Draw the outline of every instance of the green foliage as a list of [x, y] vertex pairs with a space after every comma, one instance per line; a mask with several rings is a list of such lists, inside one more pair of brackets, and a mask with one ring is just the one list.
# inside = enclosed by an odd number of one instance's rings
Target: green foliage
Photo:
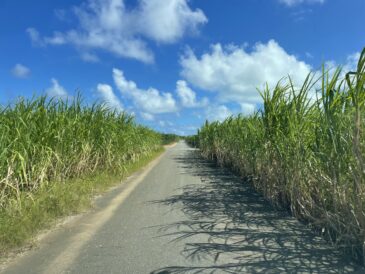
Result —
[[[90, 179], [98, 174], [112, 174], [119, 178], [130, 171], [131, 167], [161, 150], [161, 135], [143, 126], [136, 125], [132, 117], [122, 112], [111, 111], [101, 104], [84, 105], [79, 95], [71, 102], [42, 97], [29, 100], [21, 99], [13, 105], [0, 108], [0, 245], [4, 247], [21, 242], [50, 219], [78, 210], [88, 203], [90, 194], [101, 185], [103, 180]], [[14, 237], [10, 237], [8, 232], [13, 232]], [[23, 224], [23, 228], [19, 225], [14, 224]], [[104, 179], [109, 179], [104, 175]]]
[[175, 134], [161, 134], [162, 144], [162, 145], [166, 145], [174, 143], [180, 140], [180, 136], [179, 136]]
[[260, 93], [264, 101], [263, 110], [249, 117], [231, 117], [222, 122], [206, 123], [200, 130], [198, 135], [200, 151], [206, 158], [215, 159], [220, 163], [231, 167], [239, 173], [252, 179], [253, 185], [275, 204], [290, 208], [293, 214], [300, 219], [308, 221], [323, 232], [334, 242], [340, 246], [352, 249], [358, 255], [364, 254], [365, 228], [365, 139], [363, 133], [363, 125], [365, 120], [365, 48], [361, 55], [356, 72], [348, 73], [344, 78], [340, 68], [330, 74], [325, 70], [317, 80], [313, 74], [309, 75], [301, 87], [296, 87], [289, 78], [288, 84], [279, 83], [272, 91], [268, 87]]
[[140, 157], [156, 150], [160, 144], [160, 135], [147, 128], [136, 125], [132, 117], [124, 113], [113, 112], [99, 104], [84, 107], [79, 97], [70, 103], [59, 100], [49, 100], [45, 97], [32, 100], [21, 99], [13, 106], [9, 106], [0, 110], [0, 209], [10, 200], [18, 198], [21, 192], [37, 189], [41, 185], [53, 181], [61, 181], [68, 178], [72, 178], [102, 170], [108, 170], [112, 171], [123, 170], [124, 165], [129, 161], [134, 162]]
[[199, 141], [198, 136], [199, 135], [190, 135], [192, 136], [188, 136], [184, 137], [184, 139], [188, 145], [192, 146], [193, 147], [198, 147], [198, 142], [199, 144], [198, 139]]
[[68, 181], [41, 185], [38, 189], [33, 191], [31, 194], [27, 192], [22, 192], [19, 198], [22, 205], [21, 210], [16, 203], [8, 206], [0, 211], [0, 259], [10, 248], [21, 247], [26, 243], [30, 243], [33, 236], [37, 234], [39, 230], [52, 226], [55, 220], [62, 217], [81, 212], [90, 207], [92, 197], [107, 190], [112, 186], [118, 184], [125, 178], [163, 152], [163, 147], [148, 156], [143, 156], [135, 163], [130, 162], [126, 164], [125, 169], [122, 173], [98, 172], [77, 178], [66, 180]]
[[8, 206], [0, 211], [0, 258], [11, 248], [23, 246], [27, 242], [42, 229], [49, 227], [59, 218], [80, 212], [90, 207], [91, 201], [94, 196], [105, 191], [110, 187], [119, 183], [130, 174], [146, 164], [157, 156], [163, 152], [163, 147], [151, 154], [140, 157], [138, 161], [133, 163], [131, 162], [127, 163], [122, 173], [99, 172], [61, 182], [54, 182], [42, 185], [31, 193], [27, 192], [22, 192], [19, 198], [22, 205], [21, 210], [16, 203]]

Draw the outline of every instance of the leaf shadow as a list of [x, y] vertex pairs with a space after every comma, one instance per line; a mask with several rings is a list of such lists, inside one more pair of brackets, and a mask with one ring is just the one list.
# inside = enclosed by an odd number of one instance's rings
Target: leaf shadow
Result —
[[[192, 183], [181, 189], [179, 194], [171, 196], [166, 199], [150, 202], [177, 208], [185, 213], [188, 219], [158, 227], [161, 237], [172, 236], [175, 242], [184, 241], [185, 245], [182, 255], [192, 262], [191, 266], [171, 266], [152, 271], [151, 274], [179, 273], [365, 273], [363, 269], [356, 265], [350, 258], [344, 257], [333, 247], [329, 245], [320, 237], [316, 235], [308, 228], [295, 219], [285, 210], [276, 209], [251, 187], [247, 180], [232, 174], [229, 170], [219, 167], [214, 163], [202, 159], [196, 150], [189, 150], [185, 155], [173, 158], [179, 165], [181, 172], [199, 177], [201, 183]], [[204, 235], [205, 241], [201, 241], [198, 235]]]

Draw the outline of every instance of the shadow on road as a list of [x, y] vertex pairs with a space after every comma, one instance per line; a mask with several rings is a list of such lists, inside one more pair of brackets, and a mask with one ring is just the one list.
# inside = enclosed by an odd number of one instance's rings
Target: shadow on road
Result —
[[[186, 220], [160, 227], [159, 232], [164, 236], [173, 236], [176, 241], [184, 241], [185, 247], [182, 255], [192, 261], [192, 266], [172, 266], [156, 270], [150, 273], [158, 274], [171, 273], [333, 273], [364, 273], [349, 260], [342, 258], [339, 253], [303, 225], [290, 216], [286, 211], [279, 211], [273, 208], [263, 197], [253, 190], [248, 183], [228, 171], [202, 159], [195, 150], [191, 150], [183, 157], [175, 158], [181, 168], [182, 172], [200, 177], [202, 183], [189, 185], [181, 190], [181, 194], [172, 196], [160, 201], [154, 201], [157, 203], [182, 209], [187, 216]], [[203, 234], [207, 241], [198, 241]]]

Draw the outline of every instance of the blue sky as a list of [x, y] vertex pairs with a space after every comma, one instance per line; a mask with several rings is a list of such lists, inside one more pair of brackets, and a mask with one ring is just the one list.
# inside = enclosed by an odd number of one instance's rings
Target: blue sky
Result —
[[102, 101], [112, 108], [135, 114], [137, 121], [161, 131], [182, 134], [191, 134], [206, 120], [221, 120], [230, 115], [240, 113], [249, 114], [260, 107], [261, 101], [256, 89], [264, 84], [274, 85], [280, 78], [290, 75], [299, 85], [309, 71], [317, 71], [323, 63], [331, 66], [344, 65], [346, 69], [352, 69], [360, 52], [365, 45], [365, 0], [146, 0], [70, 0], [36, 1], [2, 0], [0, 12], [0, 103], [4, 105], [13, 102], [20, 96], [29, 97], [40, 94], [71, 99], [77, 90], [81, 91], [86, 102]]

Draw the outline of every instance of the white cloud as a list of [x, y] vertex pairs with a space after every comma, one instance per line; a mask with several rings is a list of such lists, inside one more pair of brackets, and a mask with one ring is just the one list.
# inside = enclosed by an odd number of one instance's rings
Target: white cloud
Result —
[[78, 27], [65, 32], [55, 32], [53, 36], [41, 38], [37, 30], [30, 28], [27, 31], [33, 43], [38, 45], [47, 44], [57, 45], [68, 44], [72, 44], [79, 50], [85, 51], [101, 49], [112, 53], [120, 57], [124, 57], [133, 58], [148, 63], [153, 62], [154, 58], [153, 54], [147, 45], [145, 39], [149, 39], [161, 43], [174, 43], [188, 33], [196, 31], [199, 26], [207, 22], [205, 15], [200, 9], [192, 10], [188, 5], [188, 0], [139, 0], [137, 6], [132, 9], [127, 9], [123, 0], [88, 0], [88, 1], [73, 9], [75, 15], [79, 23]]
[[161, 120], [158, 122], [158, 123], [160, 127], [165, 127], [166, 126], [166, 122]]
[[360, 52], [359, 52], [351, 54], [347, 57], [345, 65], [343, 66], [343, 70], [346, 72], [352, 71], [356, 71], [357, 69], [357, 65], [360, 58]]
[[294, 9], [296, 10], [289, 15], [293, 18], [294, 22], [297, 22], [305, 20], [313, 11], [314, 10], [306, 8], [303, 8], [299, 9]]
[[141, 3], [140, 19], [138, 21], [140, 32], [153, 40], [168, 43], [174, 42], [182, 38], [186, 32], [195, 32], [199, 25], [206, 23], [207, 19], [203, 12], [199, 9], [192, 11], [188, 5], [186, 0], [142, 0]]
[[254, 104], [244, 103], [239, 104], [241, 105], [241, 113], [246, 116], [248, 116], [252, 114], [256, 111], [256, 106]]
[[281, 79], [286, 76], [290, 75], [295, 83], [302, 83], [307, 75], [311, 70], [310, 65], [298, 60], [295, 56], [288, 54], [275, 40], [270, 40], [267, 44], [257, 43], [251, 52], [246, 51], [244, 48], [231, 45], [224, 47], [219, 44], [211, 45], [211, 52], [205, 53], [199, 58], [190, 50], [182, 57], [180, 61], [182, 68], [181, 75], [190, 83], [204, 90], [217, 93], [219, 102], [228, 102], [233, 101], [239, 103], [248, 103], [252, 104], [261, 102], [261, 98], [256, 88], [261, 88], [266, 82], [270, 86], [274, 86]]
[[31, 72], [29, 68], [21, 64], [16, 64], [11, 71], [14, 76], [18, 78], [27, 78], [30, 74]]
[[128, 81], [124, 76], [124, 72], [118, 69], [113, 69], [113, 78], [116, 85], [119, 90], [124, 96], [129, 97], [133, 101], [134, 105], [144, 112], [151, 114], [172, 113], [178, 110], [176, 102], [171, 93], [167, 93], [161, 92], [154, 88], [142, 89], [138, 88], [136, 83], [132, 81]]
[[230, 116], [233, 115], [233, 114], [228, 107], [224, 105], [220, 105], [216, 106], [210, 105], [206, 110], [206, 114], [207, 118], [210, 122], [217, 121], [223, 121]]
[[280, 0], [278, 1], [290, 7], [295, 6], [301, 4], [322, 4], [326, 1], [324, 0]]
[[81, 59], [87, 62], [94, 63], [96, 63], [100, 61], [98, 57], [94, 54], [87, 52], [82, 52], [80, 58], [81, 56]]
[[176, 92], [180, 100], [182, 106], [185, 107], [189, 108], [200, 107], [206, 106], [209, 102], [207, 98], [203, 98], [201, 102], [198, 102], [196, 97], [196, 93], [192, 90], [184, 80], [178, 80], [176, 84]]
[[51, 79], [52, 85], [52, 86], [47, 89], [46, 92], [47, 95], [53, 98], [57, 98], [66, 99], [69, 97], [68, 93], [65, 88], [60, 85], [57, 79], [53, 78]]
[[45, 44], [40, 35], [38, 31], [34, 28], [27, 28], [26, 31], [28, 34], [31, 40], [33, 46], [44, 46]]
[[60, 45], [66, 44], [67, 42], [67, 38], [62, 34], [64, 33], [58, 32], [54, 32], [53, 36], [52, 37], [48, 37], [44, 38], [44, 40], [45, 44]]
[[164, 120], [160, 120], [159, 119], [158, 124], [161, 128], [166, 128], [167, 130], [167, 128], [173, 131], [174, 131], [175, 127], [174, 129], [174, 123], [170, 122], [172, 121]]
[[123, 109], [122, 103], [120, 101], [114, 93], [112, 88], [110, 85], [104, 84], [98, 84], [97, 87], [97, 91], [108, 108], [118, 111], [122, 111]]
[[[346, 73], [352, 71], [356, 71], [357, 69], [357, 65], [360, 58], [360, 52], [356, 52], [347, 56], [346, 61], [344, 64], [340, 64], [333, 60], [326, 61], [324, 65], [325, 66], [325, 70], [328, 71], [329, 77], [331, 79], [335, 72], [338, 67], [341, 67], [341, 73], [339, 77], [341, 79], [345, 78]], [[321, 83], [318, 83], [317, 88], [321, 87]]]
[[151, 113], [141, 112], [140, 114], [143, 119], [147, 121], [154, 121], [155, 119], [154, 115], [150, 114]]

